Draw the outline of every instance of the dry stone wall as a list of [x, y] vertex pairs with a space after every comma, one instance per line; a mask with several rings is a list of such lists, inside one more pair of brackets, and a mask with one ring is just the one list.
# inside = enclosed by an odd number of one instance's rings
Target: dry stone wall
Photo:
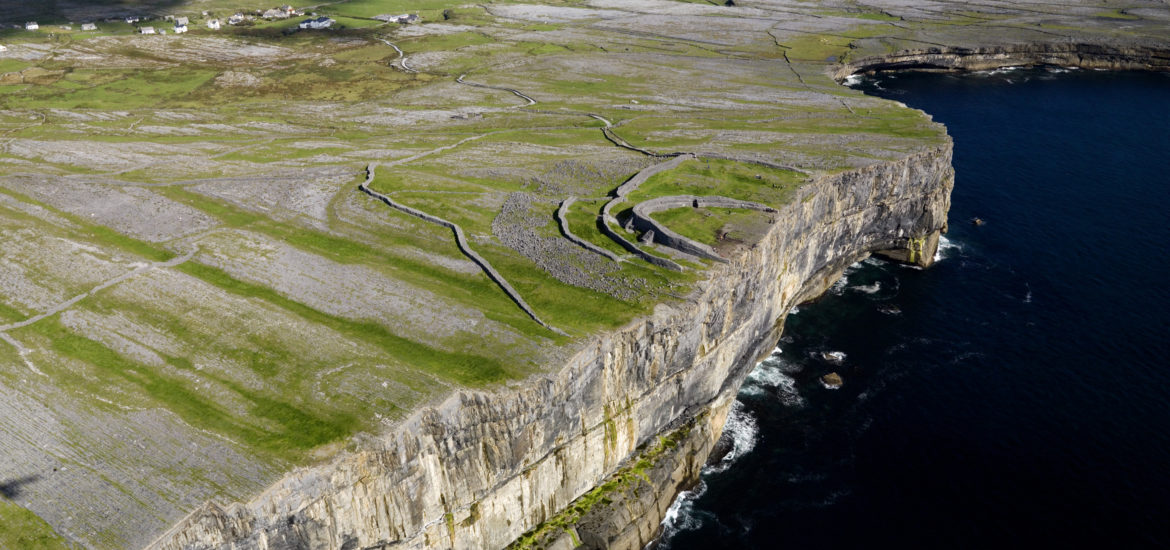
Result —
[[[156, 540], [156, 549], [397, 548], [500, 548], [540, 524], [625, 465], [641, 445], [672, 428], [704, 414], [708, 427], [692, 431], [690, 464], [701, 464], [719, 432], [732, 396], [790, 307], [827, 288], [844, 267], [876, 250], [902, 247], [944, 230], [952, 182], [949, 144], [847, 173], [819, 179], [801, 189], [762, 241], [716, 268], [684, 303], [658, 306], [653, 313], [622, 328], [582, 343], [559, 371], [530, 381], [524, 387], [491, 393], [459, 392], [440, 405], [419, 412], [390, 432], [363, 442], [360, 449], [342, 454], [326, 464], [299, 469], [248, 502], [224, 506], [208, 504]], [[620, 535], [621, 546], [632, 548], [654, 536], [662, 509], [647, 505], [642, 516], [595, 532], [594, 543]], [[688, 472], [683, 468], [664, 468], [681, 481], [655, 483], [662, 493], [654, 502], [667, 502]]]

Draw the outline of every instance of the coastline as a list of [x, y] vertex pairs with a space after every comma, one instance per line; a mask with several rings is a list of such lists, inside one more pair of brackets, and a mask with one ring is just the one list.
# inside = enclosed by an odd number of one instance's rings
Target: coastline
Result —
[[[781, 333], [786, 311], [825, 292], [847, 266], [881, 250], [900, 262], [932, 257], [945, 223], [945, 208], [941, 224], [917, 237], [876, 239], [824, 262], [797, 286], [789, 279], [776, 304], [733, 305], [769, 313], [776, 321], [767, 324], [756, 314], [749, 337], [740, 331], [731, 339], [700, 344], [693, 350], [700, 359], [713, 352], [724, 357], [713, 380], [710, 370], [694, 381], [681, 382], [710, 365], [698, 360], [650, 383], [631, 384], [626, 375], [612, 370], [624, 361], [612, 356], [616, 348], [626, 348], [625, 365], [642, 378], [661, 368], [662, 350], [647, 358], [636, 341], [679, 322], [669, 319], [694, 319], [692, 312], [661, 311], [583, 346], [553, 381], [543, 377], [511, 396], [460, 392], [433, 409], [418, 412], [386, 439], [420, 454], [413, 457], [360, 453], [343, 457], [324, 467], [301, 469], [247, 504], [207, 505], [167, 531], [150, 548], [169, 549], [231, 545], [246, 548], [266, 548], [303, 541], [339, 549], [346, 543], [336, 533], [360, 533], [370, 517], [391, 519], [375, 507], [400, 510], [420, 521], [393, 529], [403, 534], [393, 544], [411, 548], [451, 547], [643, 548], [661, 535], [661, 522], [679, 492], [693, 488], [710, 452], [714, 449], [740, 384], [760, 357], [766, 356]], [[613, 389], [624, 386], [635, 391], [606, 396], [589, 404], [594, 422], [579, 429], [571, 442], [550, 435], [558, 430], [538, 429], [552, 441], [545, 454], [512, 464], [514, 474], [481, 481], [502, 498], [433, 499], [444, 506], [430, 511], [412, 510], [409, 502], [388, 503], [389, 497], [361, 480], [393, 472], [381, 469], [389, 457], [401, 467], [431, 461], [442, 464], [464, 463], [452, 469], [483, 478], [485, 468], [453, 455], [425, 458], [426, 452], [443, 455], [443, 449], [413, 438], [415, 434], [467, 432], [466, 439], [486, 426], [466, 423], [468, 418], [498, 418], [500, 409], [510, 418], [533, 402], [564, 402], [575, 394], [561, 392], [598, 383]], [[996, 47], [935, 52], [907, 52], [865, 58], [827, 70], [837, 81], [864, 72], [929, 70], [967, 72], [1019, 66], [1054, 66], [1119, 70], [1170, 71], [1170, 48], [1151, 48], [1157, 55], [1126, 58], [1121, 50], [1103, 49], [1097, 58], [1090, 51], [1039, 44], [1018, 48]], [[723, 269], [716, 268], [694, 293], [709, 302], [712, 286], [743, 267], [742, 256]], [[661, 384], [693, 385], [705, 387], [707, 398], [678, 400], [686, 392], [672, 388], [664, 403]], [[520, 499], [559, 485], [538, 508], [514, 507], [502, 501]], [[871, 177], [864, 168], [834, 177], [845, 192]], [[364, 512], [341, 504], [363, 496], [375, 497]], [[529, 529], [517, 530], [506, 517], [529, 516]], [[784, 240], [779, 222], [770, 231], [767, 239]], [[949, 170], [949, 147], [929, 153], [945, 160]], [[494, 430], [490, 440], [508, 440], [510, 434]], [[638, 475], [635, 483], [615, 483], [634, 474]], [[656, 400], [649, 416], [641, 407]], [[654, 445], [656, 439], [670, 441], [670, 446]], [[839, 214], [848, 209], [824, 205]], [[599, 465], [588, 457], [605, 456]], [[407, 481], [395, 478], [390, 487]], [[559, 410], [554, 416], [571, 416]]]
[[[110, 426], [138, 426], [134, 410], [172, 414], [125, 454], [76, 459], [99, 475], [63, 468], [47, 439], [68, 432], [11, 413], [21, 402], [0, 413], [0, 439], [14, 449], [4, 478], [39, 472], [53, 481], [29, 486], [20, 504], [78, 545], [96, 548], [221, 549], [318, 548], [644, 548], [661, 534], [661, 520], [680, 491], [692, 488], [719, 447], [740, 386], [781, 335], [789, 311], [827, 291], [851, 264], [877, 254], [924, 269], [932, 263], [947, 228], [954, 174], [951, 139], [930, 114], [839, 86], [863, 75], [894, 71], [964, 72], [1035, 66], [1170, 72], [1170, 10], [1163, 4], [1099, 15], [1099, 6], [952, 6], [935, 12], [915, 5], [778, 7], [765, 0], [736, 6], [591, 0], [584, 6], [477, 6], [447, 22], [405, 27], [370, 47], [357, 40], [322, 39], [354, 62], [367, 63], [404, 88], [330, 106], [321, 134], [274, 143], [290, 126], [259, 126], [238, 154], [258, 175], [235, 180], [219, 166], [221, 179], [195, 179], [195, 168], [142, 184], [114, 167], [98, 181], [75, 184], [83, 206], [131, 220], [153, 219], [127, 207], [98, 209], [111, 197], [136, 196], [182, 207], [209, 229], [177, 241], [200, 251], [188, 266], [225, 260], [262, 295], [244, 299], [181, 270], [156, 270], [222, 312], [264, 311], [264, 326], [285, 336], [327, 320], [343, 329], [367, 312], [391, 326], [412, 319], [444, 320], [462, 307], [447, 340], [421, 328], [401, 347], [451, 345], [463, 376], [412, 387], [393, 383], [426, 379], [457, 361], [426, 363], [372, 347], [360, 368], [336, 367], [356, 356], [333, 331], [289, 341], [339, 351], [308, 366], [303, 352], [285, 354], [270, 366], [276, 373], [323, 367], [302, 377], [310, 391], [257, 378], [256, 388], [278, 388], [307, 411], [358, 409], [357, 420], [301, 455], [280, 455], [269, 465], [245, 437], [197, 428], [199, 417], [237, 389], [199, 398], [188, 417], [175, 416], [167, 400], [139, 397], [131, 380], [112, 402], [95, 393]], [[61, 204], [50, 183], [80, 178], [36, 156], [64, 130], [98, 143], [106, 129], [60, 122], [75, 113], [63, 109], [33, 126], [13, 118], [9, 152], [24, 147], [9, 185], [51, 206]], [[2, 334], [35, 383], [0, 380], [0, 393], [22, 396], [59, 383], [63, 370], [88, 364], [52, 350], [57, 333]], [[644, 157], [712, 160], [685, 176], [720, 181], [710, 189], [657, 179], [628, 212], [633, 222], [623, 232], [605, 218], [622, 210], [608, 190], [626, 177], [648, 181]], [[700, 205], [758, 209], [751, 238], [693, 237], [725, 219]], [[384, 187], [352, 184], [353, 158], [388, 166], [422, 159]], [[125, 135], [165, 135], [223, 113], [191, 111], [164, 125], [146, 111]], [[278, 287], [301, 272], [295, 262], [266, 264], [236, 251], [276, 244], [303, 263], [320, 262], [321, 272]], [[240, 457], [210, 468], [189, 433], [219, 438]], [[78, 305], [91, 321], [59, 328], [96, 342], [110, 321], [96, 304]], [[763, 168], [790, 167], [811, 177], [790, 191], [760, 183]], [[175, 349], [150, 368], [171, 369], [194, 337], [163, 334], [150, 344]], [[260, 465], [269, 467], [237, 485], [205, 483], [199, 472], [231, 475]], [[436, 301], [380, 301], [395, 280], [406, 298], [433, 287]], [[87, 394], [36, 418], [83, 417]], [[212, 139], [193, 130], [151, 163]], [[331, 289], [363, 266], [367, 286]], [[339, 301], [362, 306], [331, 317], [313, 314]], [[391, 327], [356, 340], [374, 345], [404, 329]], [[248, 374], [248, 364], [216, 363], [228, 375]], [[127, 325], [145, 331], [155, 322], [124, 314]], [[111, 444], [61, 438], [62, 448]], [[206, 359], [181, 373], [198, 382]], [[275, 194], [306, 189], [319, 185], [311, 198]], [[367, 244], [331, 257], [350, 238]], [[0, 198], [34, 209], [32, 201], [4, 194]], [[242, 400], [237, 412], [264, 423]], [[225, 141], [206, 150], [234, 155]], [[691, 206], [683, 216], [650, 215]], [[174, 454], [151, 437], [176, 441]], [[305, 238], [329, 234], [324, 246]], [[322, 68], [338, 61], [321, 53]], [[230, 205], [222, 220], [210, 213]]]

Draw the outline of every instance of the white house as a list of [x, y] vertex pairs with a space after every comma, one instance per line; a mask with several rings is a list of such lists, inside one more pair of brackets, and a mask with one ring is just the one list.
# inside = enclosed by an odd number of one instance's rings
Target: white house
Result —
[[207, 21], [207, 27], [212, 30], [219, 30], [221, 27], [221, 22], [217, 19], [212, 19]]
[[8, 51], [8, 49], [6, 46], [2, 45], [0, 45], [0, 52]]
[[39, 28], [39, 26], [37, 22], [27, 22], [25, 25], [25, 29], [31, 31], [40, 29]]
[[140, 18], [135, 16], [129, 16], [125, 18], [125, 22], [128, 24], [132, 24], [140, 21]]
[[146, 26], [142, 27], [139, 27], [138, 32], [143, 35], [150, 34], [156, 34], [154, 27], [150, 26]]
[[236, 25], [241, 23], [245, 21], [245, 17], [241, 14], [237, 13], [229, 17], [228, 22], [229, 25]]
[[285, 10], [273, 8], [266, 11], [262, 15], [264, 19], [272, 20], [277, 19], [286, 19], [289, 17], [289, 13]]
[[313, 19], [307, 19], [301, 22], [298, 26], [301, 29], [325, 29], [330, 27], [334, 23], [333, 19], [324, 16]]
[[180, 16], [175, 18], [175, 24], [177, 25], [181, 25], [185, 26], [189, 25], [189, 18], [186, 16]]
[[185, 24], [180, 24], [176, 23], [174, 27], [174, 31], [176, 34], [180, 34], [188, 32], [188, 26]]
[[81, 26], [81, 30], [84, 31], [96, 31], [97, 29], [96, 24], [92, 23], [83, 23]]

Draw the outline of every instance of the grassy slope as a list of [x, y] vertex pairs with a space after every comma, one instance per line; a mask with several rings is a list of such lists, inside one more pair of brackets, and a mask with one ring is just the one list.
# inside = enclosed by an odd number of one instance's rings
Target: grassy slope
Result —
[[53, 528], [32, 512], [18, 505], [7, 499], [0, 497], [0, 548], [26, 550], [64, 550], [74, 548], [66, 539], [55, 532]]

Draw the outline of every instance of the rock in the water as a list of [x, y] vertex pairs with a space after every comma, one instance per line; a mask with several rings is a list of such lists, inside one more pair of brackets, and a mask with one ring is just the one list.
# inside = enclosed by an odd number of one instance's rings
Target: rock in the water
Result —
[[829, 389], [839, 389], [843, 384], [843, 379], [837, 372], [832, 372], [821, 377], [821, 381], [824, 386]]
[[976, 226], [981, 226], [985, 224], [985, 222], [982, 218], [976, 217], [971, 219], [971, 223]]
[[889, 315], [899, 315], [903, 312], [898, 306], [894, 305], [886, 304], [878, 306], [877, 310], [881, 313]]

